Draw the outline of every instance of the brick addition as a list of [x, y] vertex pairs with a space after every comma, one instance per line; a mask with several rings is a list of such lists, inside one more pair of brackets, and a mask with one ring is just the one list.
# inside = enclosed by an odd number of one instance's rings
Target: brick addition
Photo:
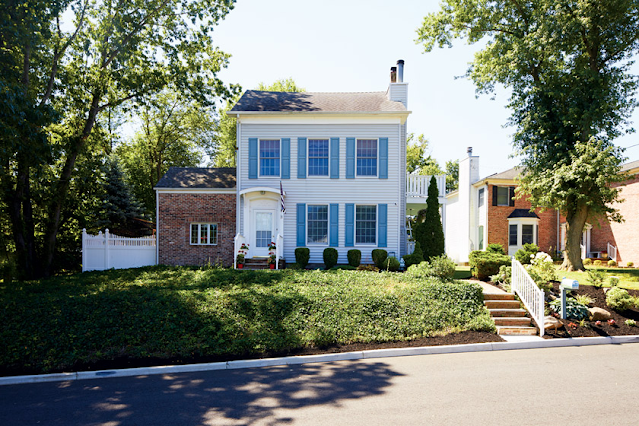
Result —
[[[232, 266], [233, 262], [234, 238], [236, 227], [236, 193], [184, 193], [174, 192], [168, 193], [159, 191], [158, 196], [158, 238], [159, 264], [172, 265], [192, 265], [199, 266], [221, 262], [226, 267]], [[218, 223], [217, 245], [191, 245], [190, 240], [190, 223]]]

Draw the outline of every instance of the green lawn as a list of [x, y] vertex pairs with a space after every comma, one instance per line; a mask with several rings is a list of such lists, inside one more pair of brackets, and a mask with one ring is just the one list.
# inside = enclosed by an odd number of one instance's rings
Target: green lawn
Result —
[[495, 331], [494, 325], [483, 305], [481, 286], [460, 282], [446, 283], [434, 280], [419, 280], [403, 274], [350, 271], [244, 271], [157, 266], [137, 269], [93, 272], [41, 281], [0, 285], [0, 372], [24, 371], [45, 372], [73, 369], [75, 365], [125, 357], [138, 358], [177, 358], [220, 357], [233, 358], [285, 352], [306, 347], [363, 342], [406, 340], [467, 330]]
[[[639, 269], [633, 268], [596, 268], [591, 266], [586, 269], [596, 269], [604, 271], [608, 277], [611, 276], [615, 276], [619, 277], [620, 281], [619, 285], [624, 288], [628, 289], [639, 290]], [[569, 272], [558, 270], [557, 274], [560, 280], [564, 277], [579, 281], [580, 285], [589, 285], [587, 272]], [[609, 285], [607, 278], [604, 286], [608, 287]]]

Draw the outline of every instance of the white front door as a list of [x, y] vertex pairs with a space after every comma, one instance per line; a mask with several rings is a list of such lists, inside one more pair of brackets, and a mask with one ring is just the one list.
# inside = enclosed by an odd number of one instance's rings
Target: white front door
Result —
[[268, 256], [269, 252], [268, 247], [273, 240], [274, 222], [274, 210], [254, 210], [254, 227], [253, 244], [251, 248], [251, 253], [253, 257], [264, 256]]

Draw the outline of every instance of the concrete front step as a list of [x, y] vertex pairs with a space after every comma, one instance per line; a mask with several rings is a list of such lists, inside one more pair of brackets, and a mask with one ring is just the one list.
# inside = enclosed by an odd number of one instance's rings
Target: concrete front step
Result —
[[489, 300], [515, 300], [515, 296], [514, 294], [506, 293], [485, 293], [483, 294], [484, 298], [484, 301]]
[[538, 330], [534, 327], [512, 326], [497, 326], [497, 334], [502, 335], [536, 335]]
[[494, 309], [489, 309], [491, 317], [525, 317], [527, 312], [523, 309], [520, 308], [516, 309], [506, 309], [496, 308]]
[[493, 319], [497, 327], [498, 326], [531, 326], [531, 318], [527, 317], [494, 317]]
[[485, 306], [489, 309], [516, 309], [520, 308], [520, 302], [516, 300], [484, 300]]

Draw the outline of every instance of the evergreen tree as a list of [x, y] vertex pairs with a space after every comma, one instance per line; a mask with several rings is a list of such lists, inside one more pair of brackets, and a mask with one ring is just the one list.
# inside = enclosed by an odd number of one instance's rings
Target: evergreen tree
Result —
[[107, 228], [111, 229], [124, 228], [135, 218], [141, 216], [142, 212], [142, 207], [133, 194], [132, 189], [126, 180], [119, 161], [118, 157], [111, 156], [105, 161], [104, 170], [103, 194], [104, 198], [103, 204], [97, 224], [101, 228]]
[[428, 192], [427, 205], [426, 209], [419, 212], [416, 221], [417, 223], [413, 231], [414, 239], [419, 242], [423, 251], [424, 260], [428, 261], [432, 258], [444, 254], [444, 236], [439, 207], [439, 200], [438, 202], [439, 193], [434, 175], [430, 181]]

